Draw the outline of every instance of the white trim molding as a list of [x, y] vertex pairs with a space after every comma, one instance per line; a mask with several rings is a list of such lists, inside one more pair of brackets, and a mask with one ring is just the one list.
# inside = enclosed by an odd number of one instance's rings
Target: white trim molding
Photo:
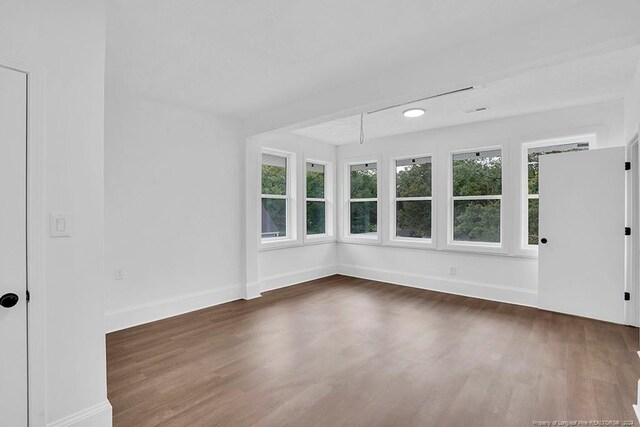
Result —
[[537, 291], [530, 289], [510, 287], [499, 285], [452, 279], [441, 277], [403, 273], [396, 271], [368, 268], [351, 265], [338, 265], [338, 274], [353, 277], [410, 287], [464, 296], [537, 308]]
[[175, 297], [162, 299], [108, 311], [105, 313], [106, 321], [106, 333], [112, 332], [171, 317], [201, 309], [237, 300], [243, 298], [240, 284], [219, 289], [208, 290]]
[[89, 407], [51, 423], [47, 424], [47, 427], [66, 427], [70, 426], [79, 427], [95, 427], [102, 426], [106, 427], [112, 425], [112, 407], [108, 400], [106, 400], [93, 406]]
[[327, 266], [310, 269], [300, 270], [288, 273], [270, 276], [265, 278], [260, 281], [260, 288], [261, 292], [264, 292], [303, 283], [309, 281], [337, 274], [337, 268], [334, 264], [330, 266]]
[[248, 300], [257, 298], [261, 297], [260, 288], [260, 284], [257, 282], [253, 282], [251, 283], [247, 283], [245, 286], [246, 290], [246, 294], [244, 295], [243, 299]]

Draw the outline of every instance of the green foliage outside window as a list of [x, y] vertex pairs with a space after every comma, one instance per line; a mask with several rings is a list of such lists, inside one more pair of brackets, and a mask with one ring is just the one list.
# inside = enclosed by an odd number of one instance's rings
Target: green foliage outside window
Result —
[[489, 157], [482, 157], [482, 152], [480, 157], [474, 158], [465, 158], [457, 160], [454, 155], [453, 166], [453, 196], [467, 196], [498, 195], [502, 195], [502, 171], [501, 158], [499, 154]]
[[377, 197], [377, 169], [367, 169], [365, 170], [351, 170], [350, 178], [351, 194], [351, 199], [373, 198]]
[[[313, 235], [322, 234], [326, 233], [326, 209], [324, 201], [306, 201], [307, 223], [307, 235]], [[306, 188], [307, 198], [316, 199], [324, 199], [325, 195], [325, 179], [324, 166], [310, 163], [307, 163], [306, 178]]]
[[277, 166], [262, 164], [262, 194], [273, 195], [286, 195], [286, 167]]
[[[272, 195], [283, 196], [287, 195], [287, 179], [286, 158], [267, 154], [263, 154], [263, 161], [261, 171], [261, 191], [263, 195]], [[262, 237], [285, 237], [287, 229], [286, 225], [287, 221], [287, 200], [281, 199], [262, 197]]]
[[492, 200], [458, 200], [454, 201], [454, 240], [459, 241], [500, 243], [500, 200], [490, 199]]
[[[350, 169], [350, 193], [351, 199], [356, 199], [377, 198], [377, 164], [365, 164], [363, 165], [352, 165]], [[350, 204], [350, 233], [354, 234], [377, 233], [377, 201], [363, 202], [356, 202], [352, 201]]]
[[307, 198], [324, 198], [325, 176], [323, 172], [307, 171], [306, 176]]
[[[499, 150], [477, 153], [467, 153], [460, 155], [454, 155], [453, 162], [453, 196], [498, 196], [502, 194], [502, 164]], [[500, 199], [490, 199], [488, 200], [455, 200], [453, 208], [453, 238], [457, 241], [483, 242], [496, 243], [500, 242]]]
[[307, 211], [307, 234], [310, 235], [323, 234], [326, 232], [325, 217], [325, 202], [315, 201], [307, 201], [306, 205]]
[[397, 167], [396, 182], [396, 197], [430, 197], [432, 190], [432, 164], [431, 162]]
[[377, 202], [350, 202], [350, 220], [351, 228], [350, 230], [351, 234], [356, 234], [377, 233]]
[[[402, 160], [396, 163], [396, 198], [411, 197], [432, 197], [432, 164], [429, 158]], [[431, 200], [397, 200], [396, 205], [396, 236], [400, 237], [423, 238], [430, 238], [432, 233], [431, 226]]]

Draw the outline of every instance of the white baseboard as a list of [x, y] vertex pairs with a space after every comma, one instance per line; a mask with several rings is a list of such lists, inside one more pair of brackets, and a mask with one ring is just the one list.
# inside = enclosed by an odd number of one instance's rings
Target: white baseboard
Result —
[[203, 291], [173, 298], [162, 299], [109, 311], [106, 312], [106, 329], [108, 333], [151, 322], [220, 304], [240, 299], [242, 298], [240, 285], [220, 289]]
[[632, 405], [637, 418], [639, 421], [640, 423], [640, 406], [635, 404], [633, 405]]
[[264, 292], [281, 288], [333, 275], [337, 273], [336, 266], [332, 265], [332, 266], [321, 267], [312, 269], [300, 270], [284, 274], [270, 276], [260, 280], [260, 291]]
[[258, 282], [253, 282], [246, 285], [246, 294], [244, 297], [245, 300], [248, 300], [260, 297], [261, 296], [260, 289], [260, 283]]
[[412, 274], [388, 270], [367, 268], [350, 265], [338, 265], [338, 274], [417, 288], [501, 302], [533, 307], [537, 307], [537, 292], [533, 290], [497, 285], [432, 276]]
[[47, 427], [66, 427], [70, 426], [77, 427], [108, 427], [112, 426], [112, 408], [108, 400], [105, 401], [75, 413], [51, 423], [47, 423]]

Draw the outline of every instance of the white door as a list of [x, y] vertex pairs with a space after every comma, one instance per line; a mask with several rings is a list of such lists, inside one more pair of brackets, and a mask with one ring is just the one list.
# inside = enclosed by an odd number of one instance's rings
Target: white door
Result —
[[624, 323], [624, 302], [625, 188], [625, 147], [614, 148], [540, 156], [540, 167], [539, 280], [538, 303], [539, 308], [618, 323]]
[[27, 288], [26, 263], [26, 74], [0, 67], [0, 425], [20, 427], [27, 425], [27, 315], [26, 292]]

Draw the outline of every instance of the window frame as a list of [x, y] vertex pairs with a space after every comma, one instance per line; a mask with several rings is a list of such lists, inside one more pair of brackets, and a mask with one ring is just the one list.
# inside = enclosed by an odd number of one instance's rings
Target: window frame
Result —
[[[446, 249], [477, 252], [491, 252], [503, 254], [507, 253], [505, 243], [506, 242], [505, 233], [506, 226], [505, 221], [506, 200], [505, 195], [507, 188], [505, 180], [505, 170], [508, 171], [508, 162], [505, 148], [503, 144], [492, 145], [453, 150], [448, 152], [448, 163], [447, 196], [448, 200], [447, 207], [447, 232]], [[463, 196], [453, 196], [453, 161], [454, 155], [458, 154], [479, 152], [500, 150], [501, 166], [501, 195]], [[460, 200], [500, 200], [500, 242], [485, 242], [455, 241], [453, 236], [454, 228], [454, 202]]]
[[[334, 210], [334, 169], [333, 162], [325, 160], [319, 160], [310, 158], [306, 158], [304, 162], [303, 205], [303, 219], [304, 242], [308, 244], [335, 241]], [[307, 201], [322, 201], [325, 205], [325, 233], [309, 235], [307, 231]], [[307, 198], [307, 163], [322, 165], [324, 166], [324, 198]]]
[[[295, 180], [296, 174], [296, 153], [263, 147], [260, 153], [259, 159], [258, 202], [258, 228], [260, 247], [263, 249], [284, 246], [288, 246], [297, 242], [296, 225], [296, 184]], [[262, 194], [262, 155], [265, 154], [286, 158], [286, 195], [268, 195]], [[262, 201], [264, 198], [285, 200], [286, 206], [286, 236], [272, 237], [262, 237]]]
[[[381, 204], [381, 196], [382, 184], [381, 175], [383, 172], [382, 163], [379, 158], [366, 157], [366, 158], [350, 159], [344, 162], [343, 173], [343, 208], [341, 241], [353, 243], [374, 244], [380, 244], [382, 241], [383, 229], [382, 231]], [[351, 172], [350, 168], [354, 165], [366, 164], [369, 163], [376, 163], [376, 181], [377, 185], [376, 188], [377, 198], [351, 199]], [[351, 234], [350, 206], [353, 200], [360, 202], [376, 202], [376, 208], [377, 218], [376, 225], [377, 231], [376, 236], [368, 236], [360, 234]]]
[[[437, 173], [435, 161], [435, 156], [431, 153], [424, 154], [408, 155], [394, 157], [390, 159], [389, 163], [390, 171], [390, 185], [389, 189], [390, 193], [389, 220], [389, 227], [388, 244], [399, 246], [411, 246], [429, 248], [436, 248], [437, 229], [436, 224], [437, 211], [435, 203], [435, 189], [434, 180]], [[396, 189], [397, 181], [397, 161], [419, 158], [429, 157], [432, 166], [431, 177], [431, 197], [404, 197], [398, 198]], [[397, 216], [397, 201], [419, 201], [426, 200], [431, 201], [431, 238], [398, 237], [397, 234], [397, 226], [396, 222]]]
[[537, 255], [539, 246], [529, 244], [528, 241], [529, 228], [528, 223], [529, 209], [528, 204], [530, 199], [539, 199], [539, 194], [533, 195], [529, 195], [528, 179], [528, 153], [529, 149], [534, 148], [564, 145], [581, 142], [588, 142], [589, 146], [588, 150], [596, 149], [597, 137], [597, 133], [584, 133], [576, 135], [549, 138], [527, 142], [521, 144], [520, 176], [521, 180], [520, 211], [521, 211], [520, 220], [520, 226], [519, 247], [522, 252], [533, 255]]

